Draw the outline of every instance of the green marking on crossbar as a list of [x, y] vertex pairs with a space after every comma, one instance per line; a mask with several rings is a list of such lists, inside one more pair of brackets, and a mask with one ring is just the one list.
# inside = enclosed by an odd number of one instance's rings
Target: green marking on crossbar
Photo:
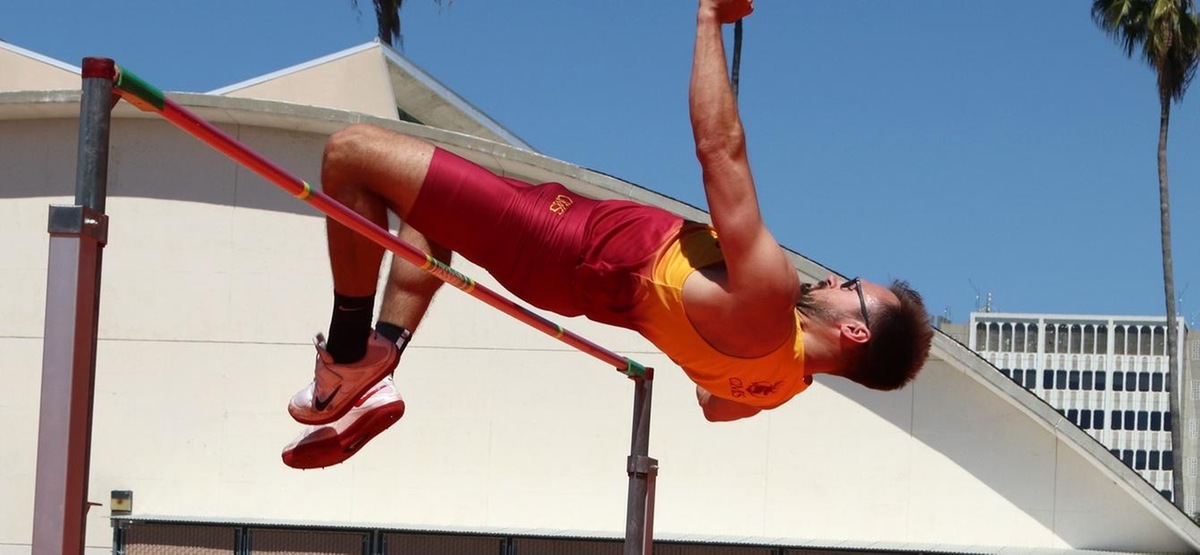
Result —
[[128, 99], [139, 108], [146, 111], [161, 111], [165, 105], [163, 92], [122, 67], [116, 79], [115, 86], [134, 95], [141, 103]]
[[310, 198], [312, 191], [312, 186], [305, 181], [302, 181], [303, 189], [302, 191], [294, 195], [298, 198], [302, 200], [306, 200]]
[[423, 269], [464, 291], [470, 292], [474, 287], [475, 283], [473, 279], [457, 271], [427, 254], [426, 259], [426, 263]]
[[645, 366], [631, 359], [626, 358], [627, 366], [623, 371], [628, 377], [640, 378], [645, 376], [646, 372]]

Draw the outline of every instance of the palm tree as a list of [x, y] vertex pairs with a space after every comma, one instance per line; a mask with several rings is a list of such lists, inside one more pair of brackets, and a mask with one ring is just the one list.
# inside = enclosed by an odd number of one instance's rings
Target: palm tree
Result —
[[[376, 16], [379, 40], [389, 46], [394, 46], [394, 41], [401, 40], [399, 12], [404, 0], [374, 0], [374, 5]], [[358, 0], [351, 0], [352, 9], [359, 11]]]
[[[1181, 101], [1196, 70], [1200, 47], [1200, 21], [1195, 0], [1093, 0], [1091, 15], [1096, 24], [1118, 43], [1130, 59], [1138, 49], [1144, 60], [1156, 73], [1160, 110], [1160, 124], [1157, 153], [1163, 274], [1167, 317], [1167, 353], [1172, 380], [1169, 400], [1173, 423], [1171, 431], [1172, 450], [1178, 455], [1182, 455], [1180, 399], [1183, 388], [1177, 341], [1177, 323], [1170, 227], [1170, 211], [1167, 163], [1167, 140], [1172, 103]], [[1183, 457], [1175, 456], [1173, 476], [1174, 503], [1183, 508]]]
[[[404, 0], [373, 0], [377, 23], [379, 41], [393, 47], [395, 42], [402, 42], [400, 13]], [[358, 11], [358, 0], [351, 0], [352, 8]], [[438, 5], [442, 5], [442, 0], [434, 0]]]

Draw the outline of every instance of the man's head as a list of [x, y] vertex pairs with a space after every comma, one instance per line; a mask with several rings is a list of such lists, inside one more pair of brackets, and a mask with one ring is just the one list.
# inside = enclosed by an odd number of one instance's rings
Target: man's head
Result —
[[859, 279], [845, 280], [831, 275], [826, 280], [812, 284], [804, 284], [796, 307], [809, 321], [822, 323], [839, 344], [843, 363], [838, 374], [872, 389], [889, 390], [901, 388], [914, 378], [926, 360], [933, 333], [921, 296], [904, 281], [893, 281], [889, 287]]

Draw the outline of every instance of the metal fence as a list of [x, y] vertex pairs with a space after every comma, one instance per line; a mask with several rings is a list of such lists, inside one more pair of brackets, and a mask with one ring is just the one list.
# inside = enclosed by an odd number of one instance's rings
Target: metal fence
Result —
[[[114, 517], [113, 522], [114, 536], [113, 555], [620, 555], [623, 551], [623, 540], [618, 538], [554, 537], [513, 534], [488, 534], [464, 532], [434, 532], [418, 530], [399, 530], [370, 527], [361, 528], [307, 525], [277, 525], [150, 520], [133, 517]], [[859, 549], [837, 549], [794, 546], [744, 545], [673, 541], [655, 541], [652, 552], [657, 555], [841, 555], [861, 553], [926, 553], [919, 550]]]

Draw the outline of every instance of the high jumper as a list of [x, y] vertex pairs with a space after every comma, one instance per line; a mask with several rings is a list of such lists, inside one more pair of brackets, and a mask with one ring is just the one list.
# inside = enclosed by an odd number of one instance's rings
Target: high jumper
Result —
[[[708, 421], [730, 421], [779, 406], [804, 390], [818, 373], [838, 375], [877, 390], [900, 389], [914, 377], [927, 358], [932, 332], [921, 297], [902, 280], [886, 285], [831, 275], [815, 283], [803, 283], [762, 220], [747, 154], [746, 141], [726, 67], [721, 27], [753, 12], [752, 0], [699, 0], [689, 97], [690, 114], [712, 225], [691, 222], [659, 208], [622, 200], [596, 201], [555, 183], [531, 184], [503, 177], [417, 138], [366, 125], [351, 126], [330, 136], [323, 155], [321, 176], [323, 192], [373, 223], [386, 228], [389, 210], [403, 221], [399, 236], [447, 266], [454, 251], [489, 271], [503, 286], [533, 306], [567, 316], [580, 316], [639, 332], [684, 370], [696, 385], [697, 400]], [[328, 246], [334, 285], [334, 306], [327, 339], [318, 334], [315, 379], [292, 398], [288, 408], [293, 419], [310, 426], [284, 450], [283, 460], [292, 467], [309, 468], [340, 463], [400, 417], [404, 403], [390, 378], [442, 281], [404, 262], [392, 263], [378, 320], [371, 326], [383, 247], [334, 219], [328, 219]]]

